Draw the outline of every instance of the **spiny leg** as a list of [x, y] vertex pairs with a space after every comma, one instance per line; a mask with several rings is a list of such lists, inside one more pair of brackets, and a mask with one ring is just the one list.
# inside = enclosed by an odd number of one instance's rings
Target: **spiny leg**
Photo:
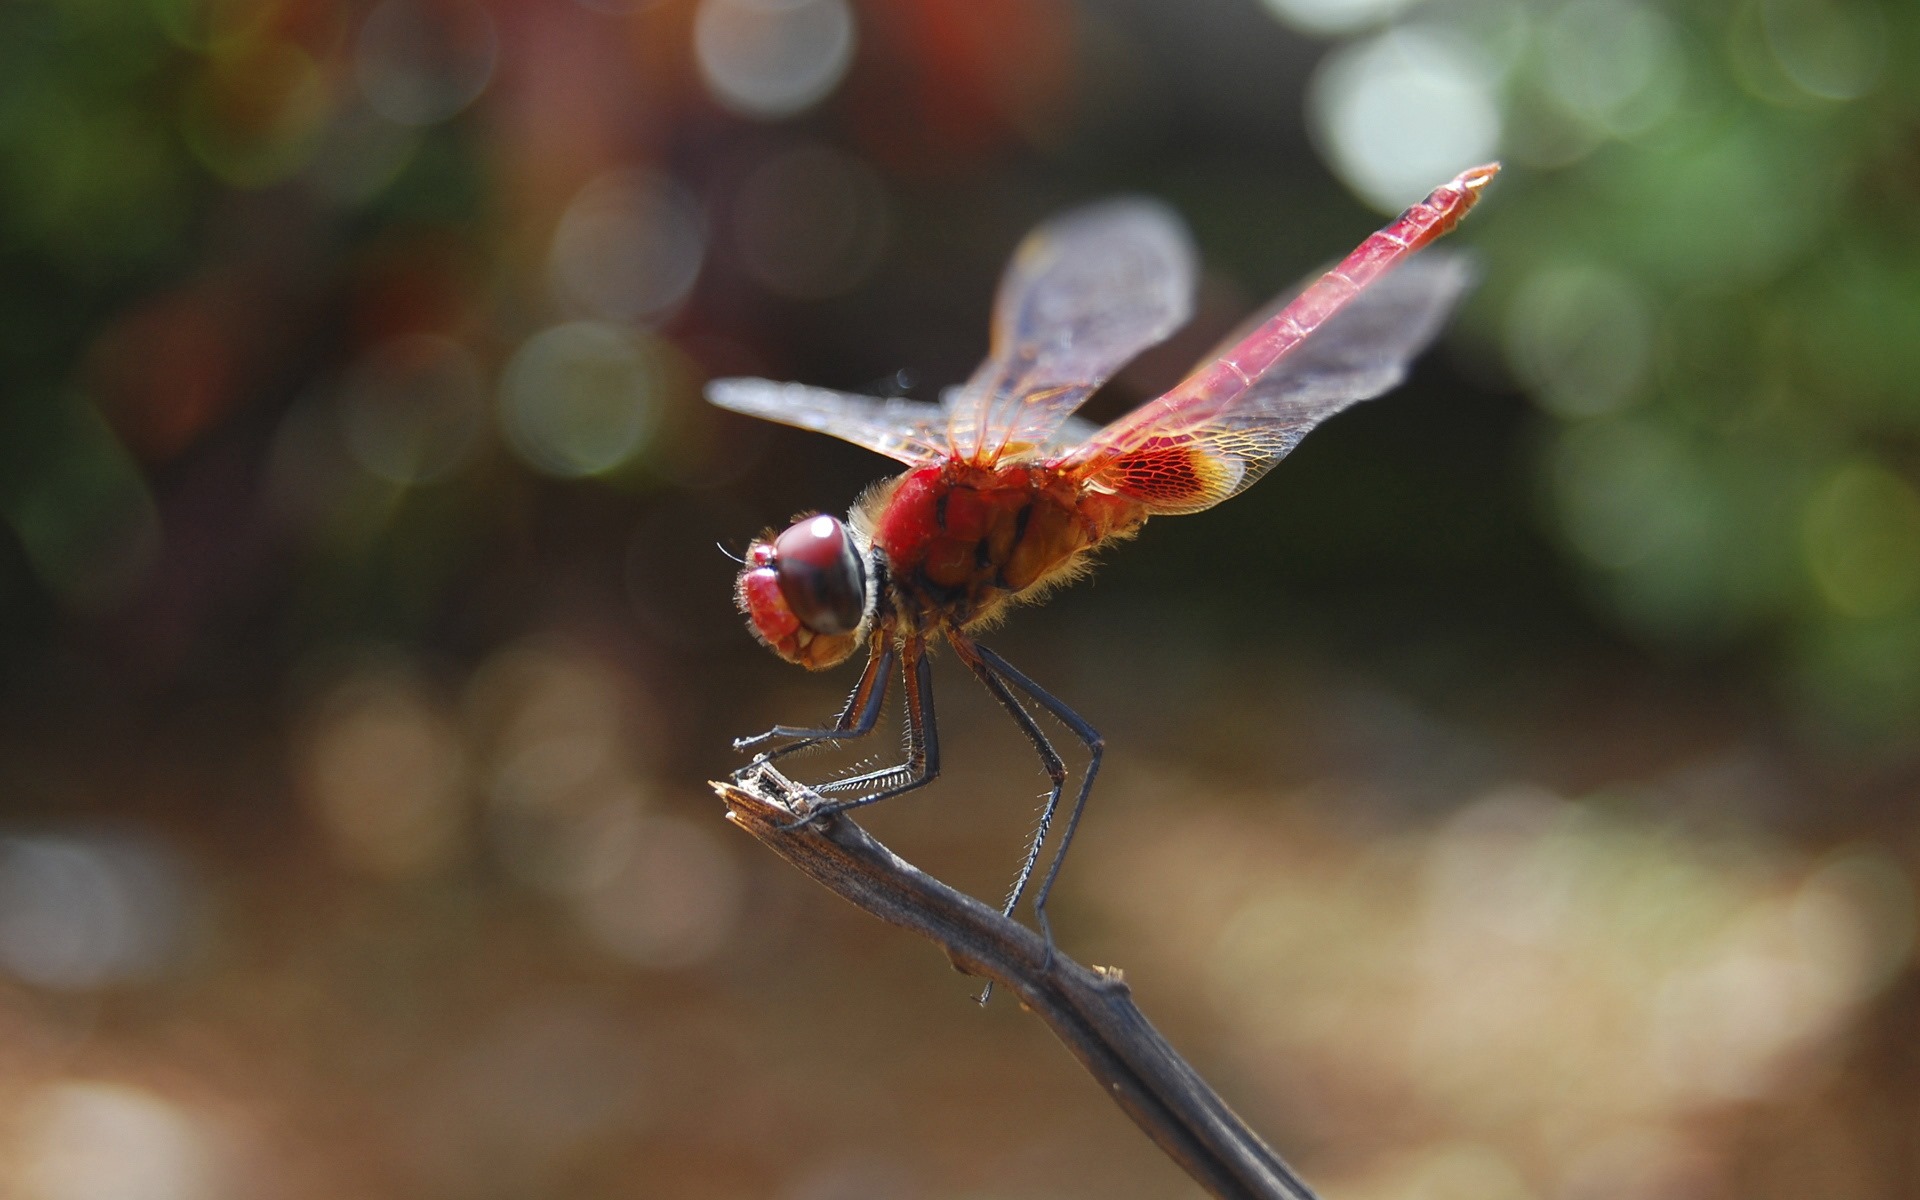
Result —
[[1082, 816], [1103, 757], [1104, 739], [1096, 730], [1075, 712], [990, 649], [976, 644], [973, 648], [993, 674], [1020, 691], [1054, 716], [1088, 748], [1090, 758], [1057, 848], [1035, 896], [1034, 914], [1046, 942], [1047, 966], [1051, 965], [1053, 941], [1050, 923], [1044, 910]]
[[812, 790], [822, 795], [869, 788], [884, 789], [918, 771], [919, 759], [915, 757], [920, 731], [914, 723], [913, 706], [922, 700], [930, 706], [930, 697], [918, 697], [929, 685], [925, 680], [922, 670], [914, 664], [915, 654], [911, 649], [901, 665], [902, 688], [906, 699], [908, 722], [906, 732], [907, 761], [831, 780], [814, 786]]
[[[972, 670], [998, 702], [1009, 712], [1035, 748], [1051, 781], [1051, 786], [1019, 871], [1001, 910], [1001, 916], [1012, 917], [1036, 866], [1063, 792], [1067, 775], [1064, 763], [1043, 731], [1008, 687], [980, 657], [977, 646], [970, 640], [950, 632], [949, 639], [959, 656]], [[983, 1006], [990, 1002], [995, 986], [990, 979], [975, 1000]], [[1049, 933], [1047, 955], [1050, 963], [1052, 949]]]
[[778, 736], [797, 740], [757, 755], [751, 764], [735, 774], [746, 773], [778, 758], [824, 741], [864, 737], [874, 729], [883, 707], [895, 654], [891, 639], [875, 638], [868, 661], [846, 703], [830, 728], [813, 728], [779, 725], [762, 734], [734, 740], [734, 748], [742, 751]]
[[901, 654], [902, 674], [906, 705], [907, 762], [848, 779], [835, 781], [815, 791], [836, 790], [898, 778], [902, 781], [865, 796], [822, 804], [787, 826], [794, 829], [825, 817], [885, 800], [922, 787], [938, 776], [940, 769], [938, 739], [934, 713], [931, 674], [924, 657], [924, 641], [917, 637], [907, 640]]
[[1001, 910], [1003, 916], [1011, 916], [1023, 895], [1037, 864], [1064, 790], [1067, 774], [1064, 763], [1041, 728], [998, 675], [981, 659], [979, 650], [970, 639], [950, 634], [949, 639], [956, 652], [1013, 718], [1034, 747], [1051, 782], [1050, 792], [1043, 806], [1022, 864]]

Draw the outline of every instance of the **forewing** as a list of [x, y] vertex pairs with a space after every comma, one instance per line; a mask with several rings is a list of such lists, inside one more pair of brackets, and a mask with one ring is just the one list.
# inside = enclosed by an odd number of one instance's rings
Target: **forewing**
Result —
[[[1080, 416], [1069, 416], [1060, 420], [1049, 441], [1039, 449], [1039, 457], [1058, 457], [1087, 442], [1099, 431], [1100, 427]], [[950, 411], [960, 403], [964, 395], [964, 389], [958, 385], [943, 390], [942, 403]]]
[[925, 465], [948, 457], [945, 434], [949, 412], [942, 406], [899, 398], [879, 399], [792, 383], [782, 383], [754, 378], [727, 378], [710, 381], [705, 391], [709, 401], [724, 409], [834, 436], [911, 465]]
[[989, 357], [955, 396], [948, 436], [958, 456], [987, 464], [1007, 454], [1049, 446], [1066, 419], [1089, 395], [1139, 352], [1165, 338], [1190, 316], [1196, 270], [1194, 249], [1181, 221], [1166, 207], [1146, 199], [1126, 198], [1072, 211], [1042, 225], [1023, 241], [1003, 277], [996, 300]]
[[1156, 514], [1194, 513], [1234, 496], [1258, 479], [1320, 422], [1351, 405], [1386, 392], [1403, 380], [1412, 359], [1436, 336], [1452, 307], [1472, 283], [1474, 273], [1465, 257], [1428, 252], [1373, 283], [1273, 365], [1238, 388], [1184, 394], [1178, 389], [1105, 427], [1070, 456], [1070, 465], [1099, 488], [1139, 498]]

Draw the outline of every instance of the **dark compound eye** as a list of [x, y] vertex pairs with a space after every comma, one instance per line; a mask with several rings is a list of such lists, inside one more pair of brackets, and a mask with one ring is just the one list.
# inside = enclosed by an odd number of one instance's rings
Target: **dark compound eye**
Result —
[[805, 519], [780, 534], [774, 543], [780, 591], [797, 620], [815, 633], [830, 635], [852, 633], [859, 626], [865, 607], [865, 571], [856, 546], [841, 520], [823, 515]]

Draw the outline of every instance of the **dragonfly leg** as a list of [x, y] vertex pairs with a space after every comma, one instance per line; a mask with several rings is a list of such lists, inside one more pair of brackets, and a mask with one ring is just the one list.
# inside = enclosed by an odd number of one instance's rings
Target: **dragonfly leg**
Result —
[[778, 758], [824, 741], [863, 737], [873, 730], [883, 707], [895, 654], [891, 639], [879, 638], [874, 641], [868, 661], [846, 703], [830, 727], [818, 728], [778, 725], [764, 733], [734, 740], [735, 750], [746, 750], [775, 738], [794, 739], [786, 744], [757, 755], [751, 764], [735, 774], [742, 775]]
[[[1088, 750], [1090, 758], [1057, 847], [1035, 894], [1034, 914], [1046, 944], [1047, 960], [1042, 969], [1052, 966], [1053, 938], [1046, 905], [1082, 816], [1103, 758], [1105, 740], [1094, 728], [1075, 712], [993, 651], [983, 646], [973, 645], [973, 649], [987, 669], [1004, 684], [1016, 689], [1058, 719]], [[1039, 851], [1037, 843], [1031, 853]]]
[[939, 747], [934, 713], [931, 674], [924, 655], [924, 642], [917, 637], [906, 642], [900, 657], [906, 705], [906, 761], [895, 766], [835, 781], [814, 790], [821, 792], [849, 790], [879, 784], [879, 790], [858, 797], [822, 803], [786, 827], [792, 830], [821, 819], [901, 795], [930, 783], [940, 772]]
[[[1063, 794], [1067, 777], [1064, 763], [1043, 731], [1007, 685], [981, 658], [978, 647], [970, 640], [950, 634], [956, 653], [969, 667], [993, 696], [1013, 718], [1034, 747], [1051, 782], [1050, 788], [1018, 872], [1001, 909], [1001, 916], [1011, 917], [1032, 877]], [[989, 980], [975, 1000], [983, 1006], [990, 1002], [994, 985]], [[1047, 953], [1050, 965], [1052, 946], [1049, 932]]]
[[1064, 763], [1044, 732], [1007, 685], [981, 657], [979, 650], [970, 640], [949, 635], [956, 653], [976, 675], [992, 695], [1013, 718], [1035, 749], [1051, 782], [1050, 791], [1044, 803], [1019, 871], [1001, 909], [1002, 916], [1011, 916], [1023, 895], [1035, 869], [1065, 788], [1067, 773]]

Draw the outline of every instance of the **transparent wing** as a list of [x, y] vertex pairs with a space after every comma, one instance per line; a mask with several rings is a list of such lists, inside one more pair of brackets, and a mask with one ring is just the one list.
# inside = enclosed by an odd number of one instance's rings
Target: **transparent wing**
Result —
[[989, 357], [954, 397], [948, 435], [956, 455], [987, 464], [1010, 452], [1028, 452], [1053, 443], [1063, 422], [1087, 397], [1135, 355], [1166, 337], [1190, 316], [1196, 270], [1194, 249], [1182, 223], [1164, 205], [1131, 197], [1072, 211], [1041, 225], [1022, 242], [1003, 277], [996, 300]]
[[[1049, 441], [1039, 449], [1039, 457], [1057, 457], [1088, 441], [1098, 433], [1100, 427], [1085, 419], [1077, 416], [1068, 416], [1060, 420]], [[960, 402], [965, 391], [960, 385], [943, 389], [941, 403], [950, 411]]]
[[712, 380], [705, 389], [708, 400], [724, 409], [834, 436], [911, 465], [926, 465], [949, 457], [945, 433], [950, 414], [945, 406], [897, 398], [881, 399], [791, 383], [782, 383], [754, 378], [727, 378]]
[[[1472, 283], [1475, 274], [1465, 257], [1429, 253], [1372, 282], [1264, 371], [1235, 388], [1175, 391], [1112, 423], [1070, 454], [1066, 462], [1100, 488], [1140, 498], [1154, 513], [1189, 513], [1213, 506], [1250, 486], [1322, 421], [1345, 408], [1388, 391], [1404, 378], [1409, 364], [1438, 333], [1448, 313]], [[1202, 362], [1205, 366], [1232, 360], [1232, 350]], [[1256, 328], [1270, 327], [1271, 316]]]

